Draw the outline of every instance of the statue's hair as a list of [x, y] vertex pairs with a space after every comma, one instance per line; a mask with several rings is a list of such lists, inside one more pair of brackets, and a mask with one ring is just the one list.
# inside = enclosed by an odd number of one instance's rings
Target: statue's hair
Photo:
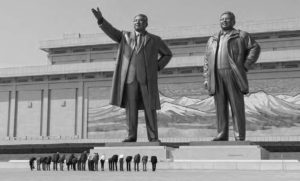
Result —
[[233, 12], [229, 11], [226, 11], [222, 13], [221, 16], [225, 14], [229, 15], [232, 19], [234, 22], [235, 20], [235, 16]]
[[138, 16], [139, 16], [143, 17], [146, 21], [147, 23], [148, 21], [148, 17], [144, 14], [139, 14], [134, 17], [134, 18]]

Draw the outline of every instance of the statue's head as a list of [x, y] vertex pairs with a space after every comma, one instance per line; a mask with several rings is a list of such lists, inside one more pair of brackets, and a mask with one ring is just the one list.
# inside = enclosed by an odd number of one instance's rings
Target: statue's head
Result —
[[233, 28], [235, 24], [235, 16], [232, 12], [228, 11], [227, 11], [223, 13], [222, 13], [220, 17], [220, 26], [222, 30], [229, 30], [233, 29]]
[[148, 19], [146, 15], [143, 14], [139, 14], [135, 16], [134, 19], [134, 30], [138, 32], [143, 32], [145, 31], [147, 26], [148, 26]]

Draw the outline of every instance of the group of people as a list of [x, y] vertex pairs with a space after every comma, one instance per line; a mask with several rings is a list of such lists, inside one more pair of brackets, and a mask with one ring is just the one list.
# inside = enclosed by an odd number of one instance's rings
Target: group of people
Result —
[[34, 161], [36, 160], [36, 169], [39, 171], [43, 170], [44, 171], [49, 171], [51, 170], [50, 167], [52, 161], [53, 170], [58, 170], [58, 164], [59, 166], [59, 170], [63, 171], [64, 169], [64, 164], [66, 164], [68, 170], [72, 169], [75, 170], [76, 170], [76, 165], [78, 170], [85, 170], [85, 167], [87, 159], [87, 152], [85, 151], [78, 157], [76, 157], [73, 153], [67, 156], [67, 158], [65, 154], [59, 154], [59, 152], [55, 153], [51, 156], [52, 155], [39, 157], [37, 158], [35, 157], [31, 157], [29, 160], [30, 169], [32, 170], [35, 168], [34, 165]]
[[[37, 158], [32, 156], [29, 160], [30, 169], [35, 170], [34, 163], [36, 160], [36, 169], [39, 171], [43, 170], [44, 171], [51, 171], [50, 166], [52, 161], [53, 170], [58, 170], [58, 164], [59, 166], [59, 170], [64, 171], [64, 165], [66, 164], [68, 172], [70, 170], [86, 171], [86, 164], [88, 164], [88, 171], [98, 171], [98, 164], [100, 161], [101, 167], [101, 171], [104, 171], [104, 166], [106, 159], [105, 153], [100, 157], [98, 153], [92, 153], [88, 154], [85, 150], [84, 152], [77, 156], [73, 153], [67, 156], [67, 158], [65, 154], [59, 154], [59, 152], [55, 153], [51, 156], [46, 156]], [[131, 163], [133, 159], [134, 165], [134, 171], [139, 171], [139, 165], [142, 160], [143, 171], [147, 171], [148, 156], [144, 155], [141, 160], [140, 154], [136, 154], [135, 156], [128, 156], [125, 158], [123, 154], [119, 155], [116, 154], [106, 160], [108, 160], [108, 165], [109, 171], [118, 171], [118, 162], [119, 164], [119, 170], [124, 172], [124, 162], [126, 162], [126, 170], [131, 172]], [[156, 171], [157, 157], [152, 155], [150, 161], [152, 164], [152, 171]]]
[[37, 170], [41, 171], [39, 170], [49, 171], [50, 169], [51, 161], [53, 164], [53, 170], [57, 170], [57, 166], [59, 162], [61, 171], [63, 168], [64, 167], [60, 165], [63, 165], [65, 159], [65, 155], [61, 155], [61, 157], [58, 152], [56, 153], [55, 153], [51, 156], [46, 156], [37, 158], [35, 157], [31, 157], [29, 160], [30, 169], [32, 170], [36, 167], [34, 167], [34, 162], [36, 159]]
[[[109, 158], [108, 157], [109, 170], [112, 171], [118, 171], [118, 161], [119, 163], [119, 169], [120, 171], [124, 171], [124, 161], [126, 162], [126, 169], [127, 171], [131, 171], [131, 163], [133, 159], [134, 167], [134, 171], [138, 171], [140, 170], [139, 167], [140, 162], [142, 161], [142, 163], [143, 171], [147, 171], [148, 156], [146, 155], [142, 156], [142, 159], [141, 156], [142, 155], [138, 154], [134, 155], [134, 157], [130, 156], [128, 156], [124, 159], [124, 155], [116, 155], [116, 154]], [[156, 156], [151, 156], [150, 161], [152, 165], [152, 171], [154, 171], [156, 170], [157, 158]], [[103, 171], [103, 166], [101, 162], [101, 168]]]

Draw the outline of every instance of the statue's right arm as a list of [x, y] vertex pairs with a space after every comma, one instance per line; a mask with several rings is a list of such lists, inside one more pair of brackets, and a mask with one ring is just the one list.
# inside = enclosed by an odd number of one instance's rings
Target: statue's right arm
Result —
[[103, 31], [106, 35], [107, 35], [114, 41], [118, 43], [120, 43], [122, 38], [122, 32], [119, 30], [115, 28], [108, 22], [103, 18], [103, 20], [102, 24], [99, 24], [99, 26]]
[[102, 14], [98, 7], [96, 8], [98, 9], [92, 9], [92, 11], [94, 15], [97, 20], [97, 22], [99, 26], [103, 31], [106, 34], [114, 41], [117, 41], [115, 42], [120, 43], [122, 38], [122, 32], [119, 30], [113, 27], [108, 21], [103, 18]]

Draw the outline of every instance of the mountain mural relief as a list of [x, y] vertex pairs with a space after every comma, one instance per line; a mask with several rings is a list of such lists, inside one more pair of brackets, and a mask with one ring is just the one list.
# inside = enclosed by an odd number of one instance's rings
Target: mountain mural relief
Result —
[[[158, 119], [159, 133], [160, 137], [168, 137], [191, 136], [197, 137], [202, 136], [213, 136], [216, 132], [216, 116], [213, 96], [205, 99], [199, 99], [184, 97], [174, 99], [161, 95], [161, 110], [158, 111]], [[300, 123], [300, 95], [293, 96], [283, 95], [273, 96], [261, 91], [262, 92], [253, 93], [245, 96], [245, 106], [247, 126], [247, 132], [256, 135], [271, 135], [282, 134], [282, 130], [280, 133], [275, 131], [275, 129], [281, 129], [298, 128], [298, 124]], [[125, 110], [110, 105], [106, 105], [101, 107], [90, 107], [89, 110], [88, 131], [90, 135], [115, 137], [122, 135], [126, 136], [126, 127]], [[145, 122], [143, 112], [139, 112], [139, 118], [139, 130], [139, 135], [146, 138]], [[299, 136], [300, 134], [300, 125], [299, 127]], [[283, 133], [288, 134], [288, 132]]]

